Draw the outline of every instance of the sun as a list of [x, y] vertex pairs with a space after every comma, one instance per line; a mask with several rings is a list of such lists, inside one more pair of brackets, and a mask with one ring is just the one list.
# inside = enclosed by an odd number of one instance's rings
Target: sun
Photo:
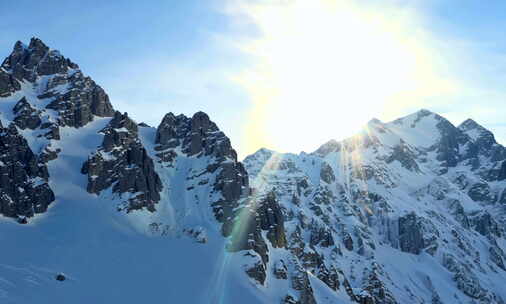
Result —
[[263, 145], [281, 152], [298, 152], [303, 149], [309, 152], [330, 139], [341, 139], [355, 133], [373, 117], [389, 117], [398, 114], [401, 106], [408, 106], [425, 98], [453, 88], [453, 84], [438, 75], [435, 66], [437, 61], [423, 32], [414, 25], [414, 17], [404, 12], [392, 11], [386, 8], [379, 10], [366, 9], [350, 1], [297, 0], [272, 3], [263, 2], [241, 6], [242, 13], [248, 16], [262, 33], [258, 39], [241, 44], [241, 48], [256, 59], [256, 65], [236, 78], [246, 89], [252, 101], [250, 116], [245, 128], [245, 151], [250, 154]]

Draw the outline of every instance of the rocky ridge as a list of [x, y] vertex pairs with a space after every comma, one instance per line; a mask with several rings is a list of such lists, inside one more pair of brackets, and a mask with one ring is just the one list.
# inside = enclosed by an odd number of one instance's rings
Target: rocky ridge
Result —
[[[62, 167], [80, 171], [85, 182], [82, 188], [103, 205], [110, 203], [114, 212], [133, 221], [152, 236], [190, 237], [203, 246], [213, 248], [216, 232], [224, 243], [224, 249], [236, 262], [232, 266], [242, 271], [243, 278], [268, 302], [309, 304], [316, 303], [505, 303], [506, 295], [499, 284], [506, 279], [505, 255], [506, 245], [506, 149], [496, 142], [493, 134], [470, 119], [456, 127], [440, 115], [424, 110], [388, 123], [372, 119], [361, 133], [342, 141], [331, 140], [312, 153], [283, 154], [262, 148], [240, 163], [229, 139], [205, 113], [199, 111], [191, 117], [166, 113], [157, 129], [137, 123], [128, 115], [114, 110], [105, 91], [90, 78], [83, 75], [76, 64], [48, 47], [39, 39], [33, 38], [28, 46], [18, 41], [0, 69], [0, 214], [31, 226], [31, 218], [48, 211], [50, 203], [59, 209], [59, 195], [51, 173]], [[87, 156], [68, 151], [69, 136], [91, 131], [88, 137], [98, 142]], [[78, 166], [67, 163], [70, 154]]]
[[[281, 154], [263, 148], [243, 161], [252, 179], [252, 187], [259, 193], [275, 193], [280, 206], [287, 240], [282, 253], [271, 253], [277, 261], [252, 278], [262, 277], [264, 286], [278, 282], [275, 263], [302, 268], [285, 275], [287, 293], [285, 303], [317, 303], [310, 280], [302, 279], [307, 284], [294, 284], [293, 280], [304, 274], [315, 277], [332, 289], [346, 293], [353, 302], [365, 303], [504, 303], [504, 296], [498, 292], [496, 277], [504, 281], [504, 225], [505, 205], [501, 200], [506, 188], [502, 178], [505, 148], [497, 143], [491, 133], [470, 119], [457, 127], [442, 117], [427, 110], [423, 110], [387, 124], [373, 119], [360, 134], [340, 142], [330, 141], [311, 154]], [[432, 282], [441, 280], [448, 272], [452, 277], [453, 285], [443, 287]], [[433, 267], [443, 267], [445, 271], [435, 272], [427, 270]], [[441, 296], [451, 289], [452, 299]], [[425, 291], [418, 290], [419, 286], [429, 286]]]

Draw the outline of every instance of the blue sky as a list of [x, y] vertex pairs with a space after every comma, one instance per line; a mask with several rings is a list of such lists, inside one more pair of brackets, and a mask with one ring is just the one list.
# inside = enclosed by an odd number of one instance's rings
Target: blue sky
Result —
[[[283, 144], [282, 135], [269, 141], [252, 141], [248, 138], [254, 132], [270, 132], [258, 127], [255, 119], [246, 124], [256, 106], [252, 92], [233, 79], [258, 65], [258, 57], [241, 47], [247, 42], [261, 38], [269, 28], [260, 26], [249, 14], [231, 9], [236, 5], [267, 2], [202, 0], [129, 1], [35, 1], [18, 0], [0, 2], [0, 56], [7, 56], [16, 40], [28, 41], [33, 36], [37, 36], [75, 62], [107, 91], [115, 107], [121, 111], [128, 111], [138, 122], [143, 121], [156, 126], [166, 112], [191, 114], [200, 110], [207, 112], [230, 137], [242, 157], [263, 145], [280, 150], [295, 152], [302, 150], [310, 151], [328, 139], [343, 137], [316, 121], [305, 128], [314, 127], [315, 141], [305, 144], [304, 138], [298, 138], [295, 144]], [[503, 33], [506, 28], [506, 1], [432, 1], [407, 1], [351, 0], [357, 7], [389, 19], [408, 12], [416, 21], [407, 25], [403, 31], [423, 32], [430, 42], [430, 52], [439, 59], [438, 73], [460, 83], [457, 93], [421, 97], [414, 103], [398, 102], [398, 110], [394, 115], [407, 114], [422, 107], [438, 112], [456, 124], [470, 116], [491, 130], [502, 143], [506, 141], [506, 91], [506, 40]], [[273, 124], [281, 133], [294, 132], [300, 134], [293, 120], [284, 120], [281, 116]], [[383, 120], [392, 119], [391, 115], [378, 113], [377, 117]], [[292, 1], [273, 1], [281, 8]], [[315, 59], [315, 54], [308, 54], [307, 58], [298, 58], [297, 61]], [[372, 117], [363, 117], [365, 122]]]

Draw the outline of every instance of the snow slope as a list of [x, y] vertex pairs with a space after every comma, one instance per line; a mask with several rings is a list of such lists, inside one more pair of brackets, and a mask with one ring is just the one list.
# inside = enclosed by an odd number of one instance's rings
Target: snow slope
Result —
[[[77, 65], [34, 38], [28, 46], [18, 42], [0, 69], [0, 118], [2, 125], [20, 133], [35, 156], [26, 161], [24, 154], [10, 148], [5, 134], [0, 132], [0, 151], [19, 161], [0, 166], [12, 168], [0, 181], [0, 242], [0, 303], [124, 303], [157, 302], [180, 303], [363, 303], [505, 303], [506, 250], [506, 149], [496, 143], [492, 133], [470, 120], [457, 127], [439, 115], [423, 110], [389, 123], [373, 120], [357, 135], [342, 141], [331, 140], [313, 153], [282, 154], [263, 148], [240, 163], [226, 135], [202, 111], [191, 117], [167, 113], [157, 128], [139, 124], [124, 114], [114, 111], [104, 90], [81, 73]], [[35, 205], [40, 197], [22, 189], [8, 189], [9, 182], [30, 186], [47, 182], [55, 196], [47, 211], [27, 207], [24, 200]], [[33, 178], [33, 166], [48, 169], [48, 176]], [[66, 276], [64, 281], [55, 280], [58, 273]]]

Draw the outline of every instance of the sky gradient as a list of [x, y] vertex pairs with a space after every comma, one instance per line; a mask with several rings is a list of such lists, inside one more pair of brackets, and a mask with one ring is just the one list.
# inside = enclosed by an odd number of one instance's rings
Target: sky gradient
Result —
[[351, 135], [373, 117], [388, 121], [423, 108], [437, 112], [457, 124], [470, 117], [493, 131], [500, 143], [506, 143], [506, 40], [502, 37], [506, 23], [506, 3], [502, 1], [452, 1], [296, 0], [264, 1], [172, 0], [143, 2], [139, 1], [32, 1], [20, 0], [0, 2], [0, 56], [6, 57], [17, 39], [26, 42], [35, 35], [80, 65], [81, 69], [105, 89], [116, 109], [128, 112], [134, 119], [156, 126], [166, 112], [190, 114], [200, 110], [205, 111], [231, 139], [241, 158], [263, 146], [283, 152], [310, 152], [331, 138], [340, 139]]

